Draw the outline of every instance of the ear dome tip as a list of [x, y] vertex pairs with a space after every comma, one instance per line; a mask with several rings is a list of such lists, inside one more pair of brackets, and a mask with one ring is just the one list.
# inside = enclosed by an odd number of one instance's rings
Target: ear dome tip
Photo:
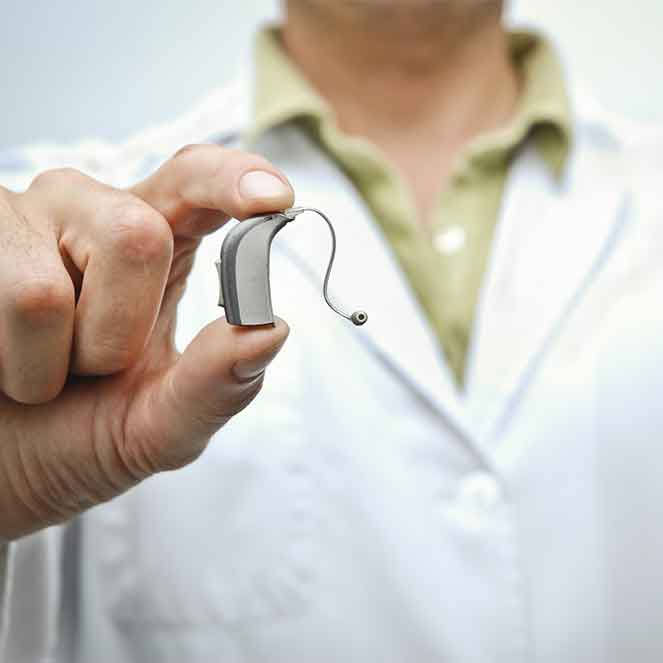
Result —
[[366, 323], [368, 318], [366, 311], [355, 311], [350, 318], [355, 325], [360, 326]]

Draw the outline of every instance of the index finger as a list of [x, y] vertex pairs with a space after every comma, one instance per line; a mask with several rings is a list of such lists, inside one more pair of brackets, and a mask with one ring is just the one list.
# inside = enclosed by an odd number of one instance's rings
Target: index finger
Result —
[[180, 150], [152, 175], [132, 188], [131, 192], [142, 199], [159, 212], [168, 220], [175, 236], [185, 237], [198, 236], [215, 230], [231, 217], [243, 219], [257, 214], [291, 207], [294, 201], [294, 192], [286, 177], [267, 160], [258, 155], [213, 145], [191, 145]]

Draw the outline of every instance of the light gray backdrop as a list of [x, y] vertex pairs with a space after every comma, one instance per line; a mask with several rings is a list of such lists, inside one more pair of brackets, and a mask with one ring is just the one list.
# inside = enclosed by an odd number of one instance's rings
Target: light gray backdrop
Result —
[[[92, 136], [118, 140], [145, 126], [170, 119], [186, 109], [207, 90], [227, 79], [247, 52], [256, 23], [278, 15], [276, 0], [199, 0], [195, 2], [168, 0], [92, 0], [80, 3], [62, 0], [0, 0], [0, 147], [35, 141], [71, 141]], [[543, 27], [553, 35], [582, 77], [589, 81], [596, 95], [610, 108], [639, 120], [663, 120], [663, 41], [659, 37], [663, 21], [662, 0], [516, 0], [511, 11], [520, 20]]]

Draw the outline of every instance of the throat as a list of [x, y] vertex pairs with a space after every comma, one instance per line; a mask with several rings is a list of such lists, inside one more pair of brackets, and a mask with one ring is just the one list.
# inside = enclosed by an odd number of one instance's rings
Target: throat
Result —
[[511, 58], [507, 34], [494, 10], [470, 22], [468, 14], [456, 16], [455, 22], [432, 26], [405, 21], [398, 26], [387, 20], [372, 26], [357, 20], [350, 26], [319, 31], [302, 17], [289, 16], [282, 34], [285, 48], [310, 82], [333, 109], [339, 128], [345, 133], [369, 140], [381, 151], [407, 182], [415, 200], [421, 223], [427, 222], [463, 148], [477, 136], [505, 125], [513, 115], [519, 95], [520, 82]]

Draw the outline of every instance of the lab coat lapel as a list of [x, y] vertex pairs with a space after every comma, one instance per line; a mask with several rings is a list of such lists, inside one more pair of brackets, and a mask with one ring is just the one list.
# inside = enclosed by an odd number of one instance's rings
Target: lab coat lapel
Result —
[[587, 148], [573, 158], [568, 177], [562, 185], [557, 183], [536, 150], [530, 146], [521, 155], [512, 169], [501, 220], [497, 227], [491, 262], [486, 276], [478, 310], [476, 332], [468, 368], [468, 408], [481, 443], [494, 434], [504, 425], [557, 332], [613, 249], [628, 198], [624, 174], [612, 165], [618, 161]]
[[[338, 251], [330, 281], [330, 296], [342, 309], [351, 312], [359, 308], [367, 310], [369, 321], [355, 332], [359, 339], [400, 377], [408, 382], [432, 407], [445, 416], [458, 431], [469, 436], [461, 402], [434, 335], [388, 244], [370, 213], [345, 176], [303, 133], [292, 128], [283, 127], [261, 141], [259, 151], [267, 156], [289, 175], [297, 194], [297, 205], [318, 207], [330, 217], [337, 233]], [[324, 227], [314, 217], [295, 220], [297, 227], [280, 235], [277, 244], [302, 266], [303, 272], [321, 286], [323, 274], [329, 259], [330, 245]], [[346, 325], [351, 324], [329, 312], [329, 324]]]

